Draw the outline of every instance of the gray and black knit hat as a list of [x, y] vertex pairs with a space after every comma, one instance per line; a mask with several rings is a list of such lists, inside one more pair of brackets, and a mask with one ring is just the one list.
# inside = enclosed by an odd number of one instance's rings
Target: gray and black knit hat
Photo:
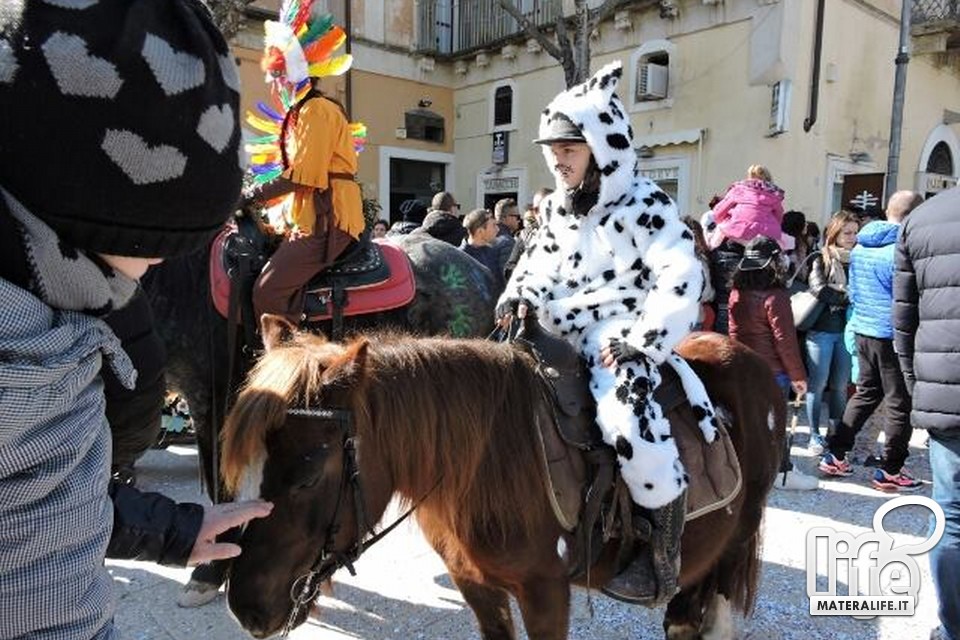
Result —
[[167, 257], [188, 252], [207, 243], [233, 210], [239, 198], [242, 175], [239, 118], [239, 79], [233, 58], [205, 6], [197, 0], [3, 0], [0, 11], [0, 185], [54, 229], [65, 243], [88, 251], [140, 257]]

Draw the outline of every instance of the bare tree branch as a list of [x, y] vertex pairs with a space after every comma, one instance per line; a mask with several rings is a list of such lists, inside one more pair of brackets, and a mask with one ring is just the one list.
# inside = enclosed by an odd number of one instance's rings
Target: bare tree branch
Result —
[[244, 11], [247, 6], [251, 4], [255, 0], [206, 0], [206, 3], [210, 10], [214, 20], [226, 39], [228, 40], [238, 33], [244, 21]]
[[561, 51], [534, 23], [521, 13], [512, 0], [499, 0], [500, 6], [518, 22], [526, 33], [540, 44], [547, 53], [559, 61], [562, 61], [562, 55]]
[[562, 16], [557, 19], [556, 26], [556, 33], [561, 52], [561, 56], [555, 56], [561, 63], [565, 76], [565, 84], [568, 89], [576, 83], [577, 72], [574, 57], [574, 53], [570, 39], [566, 29], [566, 22]]

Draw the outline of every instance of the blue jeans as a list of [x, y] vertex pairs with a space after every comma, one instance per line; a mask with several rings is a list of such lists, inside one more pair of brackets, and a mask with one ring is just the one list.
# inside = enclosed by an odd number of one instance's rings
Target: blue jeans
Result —
[[829, 418], [836, 423], [842, 418], [847, 400], [847, 387], [851, 372], [852, 360], [844, 345], [843, 333], [833, 333], [814, 331], [809, 331], [806, 336], [808, 381], [808, 390], [806, 396], [806, 406], [807, 418], [811, 428], [811, 433], [820, 433], [820, 419], [825, 390], [829, 379], [831, 388], [827, 397]]
[[945, 532], [940, 541], [929, 553], [931, 570], [939, 600], [939, 616], [948, 640], [960, 640], [960, 581], [957, 577], [960, 572], [960, 427], [945, 432], [930, 431], [929, 454], [933, 485], [932, 497], [943, 509], [946, 519]]

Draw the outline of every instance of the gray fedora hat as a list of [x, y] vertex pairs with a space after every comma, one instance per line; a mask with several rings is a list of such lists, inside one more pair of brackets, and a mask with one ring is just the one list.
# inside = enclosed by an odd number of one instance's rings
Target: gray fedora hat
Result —
[[582, 132], [571, 120], [561, 113], [556, 113], [551, 117], [546, 131], [541, 130], [541, 137], [532, 141], [537, 144], [550, 144], [560, 142], [571, 142], [588, 143]]

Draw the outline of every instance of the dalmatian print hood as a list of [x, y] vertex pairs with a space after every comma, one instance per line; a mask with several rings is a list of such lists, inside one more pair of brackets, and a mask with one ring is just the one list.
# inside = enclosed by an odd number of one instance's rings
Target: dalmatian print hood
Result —
[[[601, 172], [601, 185], [598, 202], [607, 207], [621, 205], [632, 188], [637, 176], [637, 159], [633, 144], [633, 130], [629, 123], [624, 105], [614, 92], [622, 75], [622, 62], [616, 61], [601, 68], [590, 80], [564, 91], [554, 98], [542, 113], [539, 127], [540, 137], [548, 137], [551, 123], [558, 115], [566, 116], [581, 130], [590, 147]], [[554, 162], [548, 145], [543, 145], [544, 158], [555, 178], [558, 193], [564, 193], [565, 186], [553, 167]]]

